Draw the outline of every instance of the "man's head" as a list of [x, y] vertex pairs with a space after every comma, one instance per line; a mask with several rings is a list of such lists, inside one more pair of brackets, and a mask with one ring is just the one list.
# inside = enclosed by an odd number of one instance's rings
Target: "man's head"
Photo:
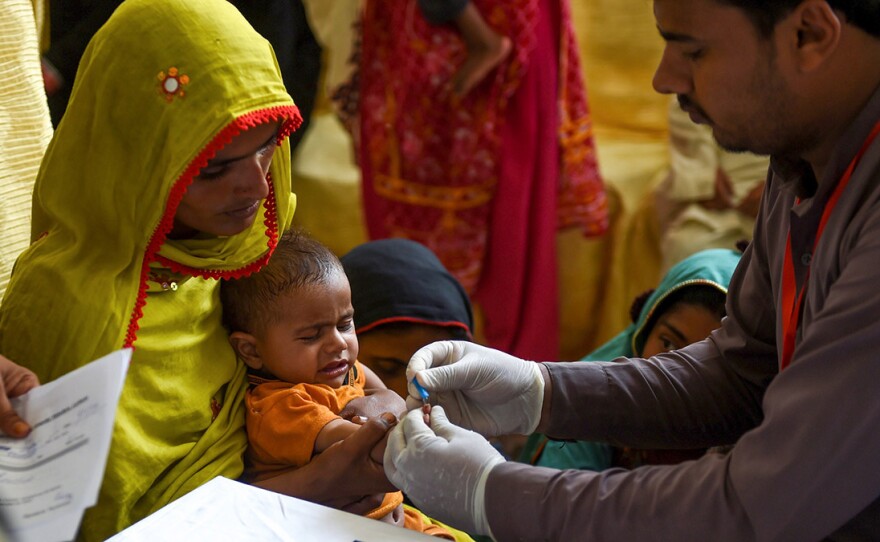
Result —
[[[721, 4], [732, 6], [743, 10], [764, 37], [768, 37], [772, 35], [776, 25], [780, 21], [802, 3], [802, 0], [716, 0]], [[848, 22], [875, 36], [880, 37], [880, 3], [875, 0], [826, 0], [831, 9], [843, 14]]]
[[717, 142], [728, 150], [805, 157], [826, 147], [839, 124], [848, 123], [874, 89], [878, 75], [873, 50], [865, 50], [864, 45], [878, 46], [877, 26], [880, 19], [880, 0], [829, 2], [825, 0], [654, 0], [654, 11], [659, 31], [667, 44], [654, 78], [655, 90], [675, 95], [693, 120], [711, 126]]

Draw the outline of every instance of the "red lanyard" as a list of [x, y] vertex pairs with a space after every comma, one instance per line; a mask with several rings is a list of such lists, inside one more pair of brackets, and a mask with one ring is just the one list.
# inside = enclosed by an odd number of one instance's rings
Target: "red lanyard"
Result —
[[[806, 274], [800, 294], [796, 296], [797, 290], [792, 254], [791, 235], [790, 230], [787, 239], [782, 278], [782, 305], [781, 309], [783, 338], [783, 348], [780, 363], [780, 370], [784, 369], [789, 365], [794, 352], [795, 340], [799, 324], [802, 303], [809, 279], [809, 267]], [[824, 208], [816, 233], [813, 248], [814, 255], [827, 222], [842, 193], [849, 181], [857, 165], [861, 158], [880, 131], [880, 121], [878, 121], [864, 142], [860, 150], [849, 164]]]

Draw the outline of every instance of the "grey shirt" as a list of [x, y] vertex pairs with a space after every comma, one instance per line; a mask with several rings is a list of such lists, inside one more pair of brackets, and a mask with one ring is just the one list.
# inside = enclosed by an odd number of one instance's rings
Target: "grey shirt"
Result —
[[[605, 441], [647, 448], [700, 447], [737, 442], [730, 455], [711, 454], [684, 464], [602, 472], [562, 471], [509, 463], [497, 466], [489, 476], [486, 495], [487, 517], [497, 540], [669, 540], [724, 541], [773, 540], [880, 540], [880, 232], [880, 137], [867, 150], [839, 201], [813, 254], [813, 237], [824, 206], [844, 170], [880, 117], [880, 88], [839, 141], [823, 178], [816, 181], [805, 162], [774, 158], [751, 245], [732, 279], [723, 326], [707, 339], [679, 351], [644, 360], [609, 363], [547, 363], [553, 387], [550, 436]], [[782, 268], [789, 225], [798, 285], [811, 270], [792, 364], [780, 374], [777, 354], [781, 349], [780, 301]]]

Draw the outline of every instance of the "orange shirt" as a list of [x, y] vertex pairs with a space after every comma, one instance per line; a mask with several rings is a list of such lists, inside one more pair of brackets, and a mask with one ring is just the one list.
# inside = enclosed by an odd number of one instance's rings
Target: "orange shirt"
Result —
[[317, 435], [327, 423], [339, 418], [339, 412], [353, 399], [364, 396], [365, 371], [357, 361], [349, 374], [348, 383], [336, 388], [323, 384], [292, 384], [288, 382], [250, 377], [251, 386], [246, 395], [248, 447], [246, 455], [246, 478], [251, 481], [265, 479], [282, 471], [303, 466], [311, 460]]

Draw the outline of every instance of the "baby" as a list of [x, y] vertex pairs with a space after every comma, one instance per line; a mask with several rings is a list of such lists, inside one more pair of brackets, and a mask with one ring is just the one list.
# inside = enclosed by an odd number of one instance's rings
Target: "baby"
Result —
[[[338, 415], [350, 401], [364, 396], [364, 389], [385, 387], [374, 373], [357, 362], [358, 342], [355, 333], [349, 283], [337, 257], [322, 244], [302, 234], [287, 232], [282, 236], [270, 261], [261, 271], [245, 278], [224, 282], [221, 291], [225, 324], [230, 331], [230, 341], [236, 353], [249, 367], [250, 386], [246, 396], [248, 445], [245, 478], [249, 481], [257, 481], [285, 470], [299, 467], [309, 462], [312, 457], [355, 432], [360, 426]], [[453, 539], [445, 529], [431, 523], [418, 512], [402, 506], [402, 493], [387, 493], [381, 506], [365, 515], [428, 534]], [[395, 394], [390, 392], [382, 396], [390, 399], [385, 409], [399, 415], [406, 411], [405, 402]], [[374, 450], [375, 460], [381, 463], [383, 450]]]

